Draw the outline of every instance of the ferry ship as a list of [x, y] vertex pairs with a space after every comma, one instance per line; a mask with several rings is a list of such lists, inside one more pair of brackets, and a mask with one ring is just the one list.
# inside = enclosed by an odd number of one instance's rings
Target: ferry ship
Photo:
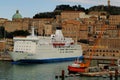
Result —
[[82, 49], [81, 45], [76, 44], [72, 38], [65, 38], [62, 33], [61, 29], [62, 29], [61, 27], [57, 27], [56, 30], [55, 34], [52, 34], [52, 35], [48, 37], [42, 36], [36, 36], [34, 32], [34, 27], [32, 27], [31, 35], [24, 37], [15, 37], [13, 38], [14, 44], [13, 51], [9, 53], [11, 57], [14, 62], [37, 62], [42, 63], [64, 61], [68, 61], [75, 60], [77, 58], [81, 59], [82, 57], [83, 59], [82, 54]]

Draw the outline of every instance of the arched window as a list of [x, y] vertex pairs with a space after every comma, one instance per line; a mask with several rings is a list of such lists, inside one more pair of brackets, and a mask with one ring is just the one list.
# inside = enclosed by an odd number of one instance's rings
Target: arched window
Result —
[[115, 57], [115, 54], [113, 54], [113, 57]]

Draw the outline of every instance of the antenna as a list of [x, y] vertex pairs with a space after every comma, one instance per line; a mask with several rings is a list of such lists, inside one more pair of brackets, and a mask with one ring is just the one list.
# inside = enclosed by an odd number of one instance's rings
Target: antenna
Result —
[[108, 0], [108, 7], [110, 7], [110, 0]]

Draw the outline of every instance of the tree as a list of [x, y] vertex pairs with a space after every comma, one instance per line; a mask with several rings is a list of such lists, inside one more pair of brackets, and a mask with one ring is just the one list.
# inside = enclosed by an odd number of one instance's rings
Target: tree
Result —
[[26, 31], [22, 30], [17, 30], [13, 32], [12, 31], [13, 36], [26, 36], [30, 34], [26, 29]]
[[114, 6], [109, 6], [111, 7], [100, 5], [98, 6], [94, 6], [89, 8], [88, 11], [88, 12], [95, 11], [105, 11], [111, 15], [120, 15], [120, 7]]
[[15, 36], [26, 36], [31, 34], [26, 30], [27, 31], [21, 30], [17, 30], [13, 32], [6, 32], [6, 38], [13, 38]]
[[5, 30], [3, 26], [0, 26], [0, 38], [4, 38], [5, 36]]
[[60, 15], [62, 11], [85, 11], [85, 8], [83, 7], [81, 7], [81, 5], [76, 6], [78, 5], [71, 6], [69, 5], [57, 5], [53, 12], [46, 12], [34, 14], [36, 15], [32, 17], [35, 18], [56, 18], [56, 15]]

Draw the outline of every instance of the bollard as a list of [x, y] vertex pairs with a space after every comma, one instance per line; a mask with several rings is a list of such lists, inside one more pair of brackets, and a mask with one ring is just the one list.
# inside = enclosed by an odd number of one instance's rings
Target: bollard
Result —
[[110, 80], [112, 80], [112, 73], [110, 73]]
[[62, 70], [61, 76], [61, 80], [64, 80], [65, 78], [64, 70]]
[[119, 70], [115, 69], [115, 80], [118, 80], [118, 71]]

